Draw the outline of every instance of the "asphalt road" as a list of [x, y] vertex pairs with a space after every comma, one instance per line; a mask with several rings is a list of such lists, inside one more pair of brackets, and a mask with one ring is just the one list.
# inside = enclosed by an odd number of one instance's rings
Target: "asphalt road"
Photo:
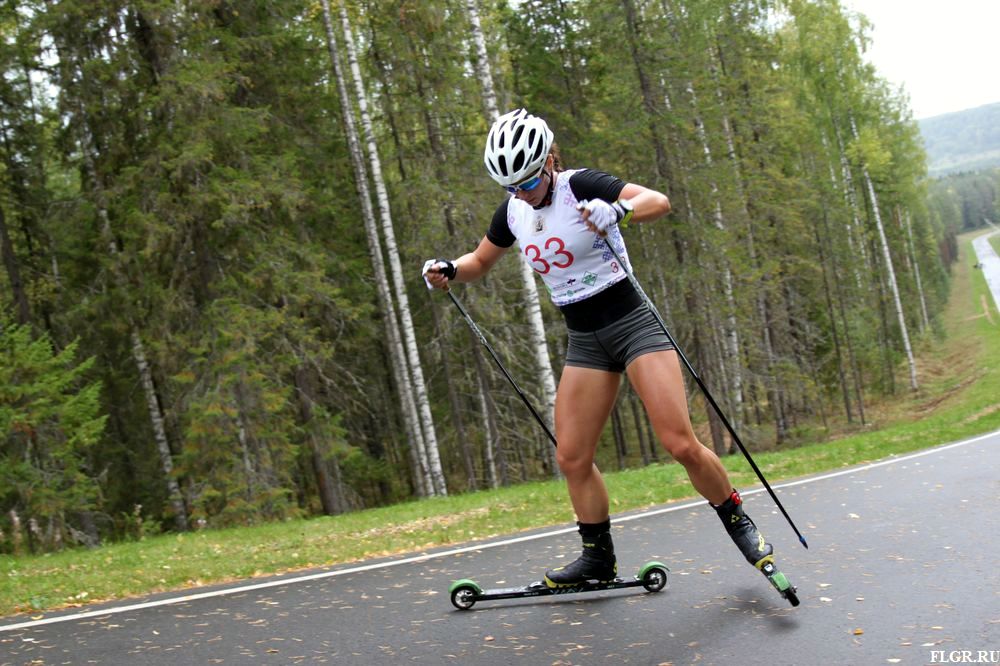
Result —
[[989, 239], [1000, 232], [999, 230], [978, 237], [973, 240], [973, 246], [977, 256], [979, 266], [983, 273], [993, 298], [995, 307], [1000, 311], [1000, 259], [990, 243]]
[[460, 553], [443, 550], [264, 582], [270, 588], [207, 588], [205, 597], [172, 603], [169, 596], [149, 600], [163, 605], [122, 610], [121, 604], [86, 609], [93, 615], [55, 614], [40, 624], [21, 617], [0, 621], [0, 664], [694, 664], [717, 665], [910, 664], [954, 663], [967, 658], [983, 663], [1000, 663], [1000, 575], [996, 565], [1000, 530], [1000, 432], [918, 454], [780, 486], [779, 495], [811, 545], [805, 551], [764, 492], [744, 492], [749, 513], [776, 548], [779, 564], [799, 590], [802, 606], [792, 609], [736, 551], [710, 508], [700, 502], [661, 507], [658, 513], [619, 516], [614, 529], [621, 570], [626, 574], [654, 558], [672, 568], [666, 591], [654, 594], [631, 590], [477, 604], [471, 611], [452, 608], [446, 590], [453, 579], [471, 577], [485, 587], [508, 587], [540, 578], [546, 569], [576, 555], [577, 539], [573, 533], [517, 535], [520, 541], [476, 544]]

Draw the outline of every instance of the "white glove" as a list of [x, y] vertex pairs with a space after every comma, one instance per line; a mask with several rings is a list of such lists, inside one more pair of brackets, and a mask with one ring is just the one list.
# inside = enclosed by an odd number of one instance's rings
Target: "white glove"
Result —
[[581, 212], [586, 211], [590, 213], [585, 217], [583, 217], [584, 221], [595, 231], [601, 235], [605, 235], [610, 228], [620, 222], [624, 216], [625, 212], [618, 203], [610, 204], [603, 200], [599, 199], [587, 201], [585, 200], [580, 202], [577, 207]]
[[429, 273], [443, 274], [449, 280], [454, 279], [457, 274], [457, 268], [454, 262], [444, 259], [430, 259], [425, 262], [423, 266], [422, 273], [423, 278], [428, 289], [435, 288], [428, 278]]

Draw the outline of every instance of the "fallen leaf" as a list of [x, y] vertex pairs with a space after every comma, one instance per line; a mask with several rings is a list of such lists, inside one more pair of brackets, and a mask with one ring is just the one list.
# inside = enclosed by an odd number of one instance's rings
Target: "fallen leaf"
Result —
[[853, 634], [857, 636], [859, 635], [863, 635], [864, 633], [863, 629], [858, 628], [853, 631]]

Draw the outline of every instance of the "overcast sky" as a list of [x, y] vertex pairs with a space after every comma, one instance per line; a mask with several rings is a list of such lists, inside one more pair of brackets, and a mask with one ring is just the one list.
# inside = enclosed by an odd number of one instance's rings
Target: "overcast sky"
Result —
[[902, 85], [909, 96], [914, 118], [920, 119], [1000, 101], [1000, 0], [840, 0], [846, 7], [863, 14], [874, 24], [871, 34], [872, 44], [867, 56], [882, 76], [896, 86]]

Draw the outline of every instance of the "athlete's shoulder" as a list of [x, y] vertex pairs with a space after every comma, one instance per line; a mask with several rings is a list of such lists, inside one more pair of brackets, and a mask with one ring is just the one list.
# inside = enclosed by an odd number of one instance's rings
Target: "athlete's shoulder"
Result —
[[611, 202], [616, 201], [625, 185], [621, 179], [606, 172], [597, 169], [583, 168], [572, 172], [568, 180], [569, 185], [575, 197], [580, 200], [602, 199]]
[[514, 197], [509, 197], [500, 203], [495, 211], [488, 229], [486, 235], [489, 240], [497, 246], [506, 248], [512, 246], [516, 240], [510, 228], [509, 221], [509, 210], [511, 203], [515, 201]]

